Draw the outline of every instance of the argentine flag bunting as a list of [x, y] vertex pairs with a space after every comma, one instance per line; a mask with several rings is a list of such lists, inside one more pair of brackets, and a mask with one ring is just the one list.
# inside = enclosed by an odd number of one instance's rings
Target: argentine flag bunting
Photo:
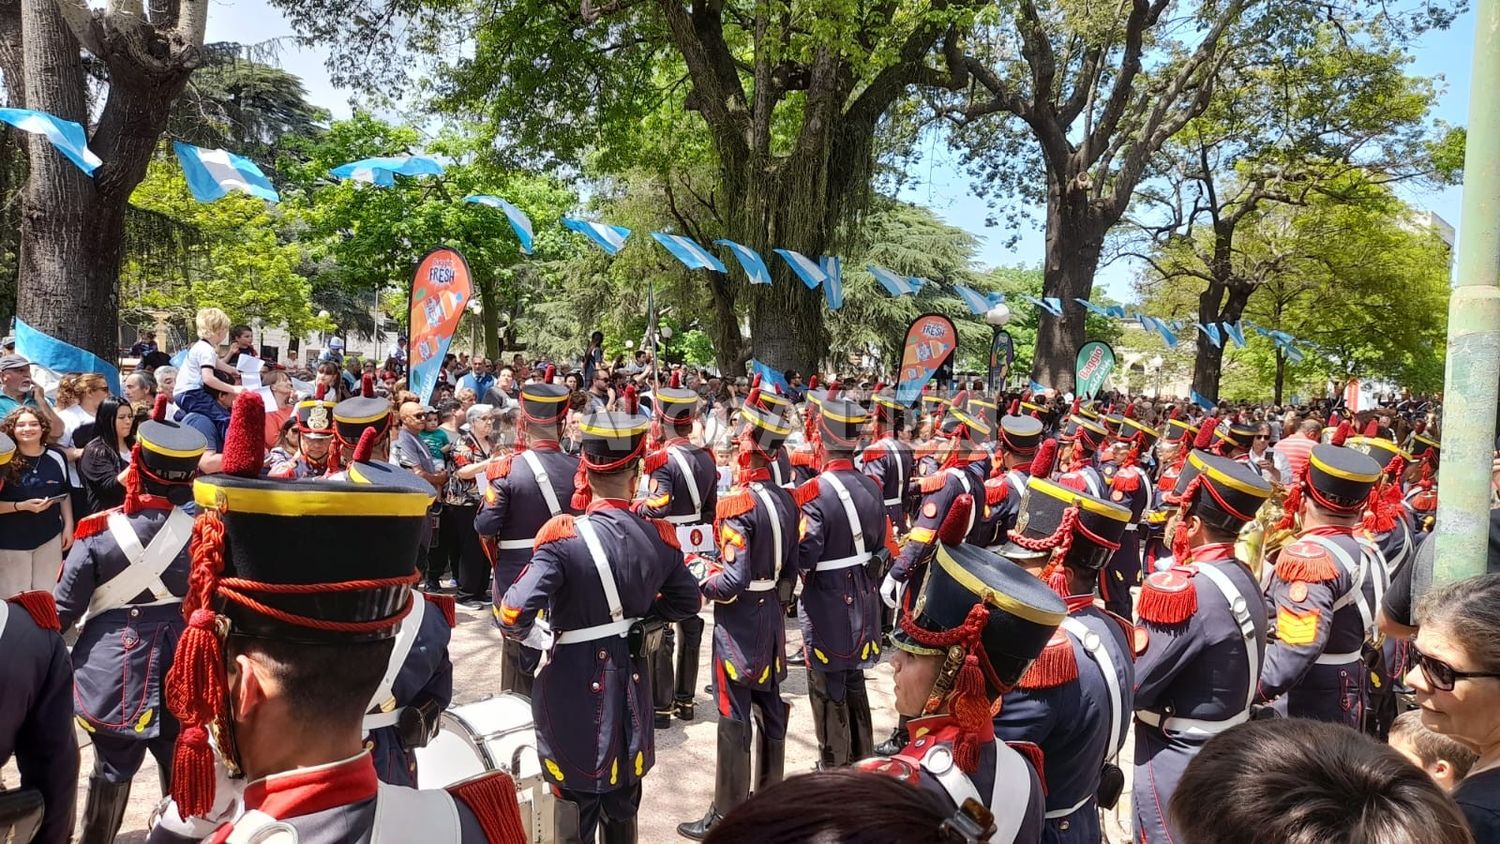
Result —
[[801, 253], [790, 249], [773, 249], [776, 254], [780, 255], [809, 289], [815, 289], [826, 280], [827, 276], [819, 264]]
[[17, 353], [27, 358], [34, 365], [43, 367], [59, 374], [82, 372], [98, 373], [103, 376], [112, 394], [119, 394], [121, 382], [118, 368], [90, 352], [61, 340], [32, 327], [18, 317], [15, 321], [15, 340]]
[[751, 375], [760, 375], [762, 379], [762, 389], [773, 389], [777, 393], [785, 396], [789, 391], [789, 386], [782, 371], [774, 368], [752, 357], [750, 361]]
[[746, 273], [750, 284], [763, 284], [768, 285], [772, 283], [769, 271], [761, 255], [756, 251], [748, 247], [733, 241], [725, 239], [715, 240], [716, 244], [728, 247]]
[[1111, 305], [1106, 308], [1107, 315], [1114, 318], [1126, 318], [1127, 315], [1125, 307], [1121, 305]]
[[249, 159], [221, 149], [209, 149], [174, 141], [173, 146], [181, 164], [189, 189], [199, 203], [210, 203], [223, 197], [232, 191], [240, 191], [270, 202], [279, 202], [279, 195], [256, 163]]
[[652, 237], [657, 241], [689, 269], [707, 269], [726, 274], [727, 270], [722, 262], [690, 237], [659, 232], [652, 232]]
[[61, 154], [87, 174], [92, 175], [95, 170], [102, 165], [102, 160], [88, 148], [84, 130], [78, 123], [62, 119], [44, 111], [16, 108], [0, 108], [0, 120], [22, 131], [43, 135]]
[[631, 230], [625, 227], [593, 222], [564, 215], [562, 221], [564, 226], [590, 239], [609, 255], [613, 256], [623, 248]]
[[820, 267], [825, 272], [826, 281], [823, 288], [826, 304], [830, 310], [838, 310], [844, 302], [844, 294], [842, 286], [842, 259], [835, 256], [825, 256], [820, 259]]
[[893, 297], [899, 297], [905, 295], [914, 295], [919, 289], [923, 280], [905, 277], [877, 265], [868, 265], [867, 270], [886, 291]]
[[373, 184], [380, 187], [392, 187], [395, 183], [394, 176], [443, 175], [444, 168], [434, 159], [418, 156], [394, 156], [369, 158], [343, 164], [330, 171], [331, 175], [339, 179], [346, 179]]
[[1217, 324], [1212, 323], [1205, 325], [1195, 321], [1193, 325], [1207, 337], [1214, 347], [1221, 347], [1221, 340]]
[[1238, 323], [1222, 322], [1220, 327], [1224, 335], [1241, 347], [1245, 347], [1245, 340], [1243, 332]]
[[954, 287], [957, 294], [974, 315], [984, 315], [992, 306], [986, 296], [964, 285], [955, 283]]
[[1215, 407], [1215, 403], [1211, 400], [1203, 396], [1194, 390], [1190, 390], [1190, 398], [1193, 403], [1206, 410], [1211, 410]]
[[1029, 390], [1035, 395], [1039, 395], [1045, 392], [1046, 386], [1033, 379], [1029, 383]]
[[484, 205], [501, 210], [506, 216], [513, 230], [519, 239], [521, 251], [527, 255], [531, 255], [533, 251], [534, 235], [532, 223], [528, 215], [503, 198], [491, 195], [471, 195], [464, 198], [464, 202]]
[[1089, 311], [1103, 317], [1109, 318], [1111, 315], [1110, 311], [1103, 307], [1097, 305], [1086, 299], [1074, 297], [1074, 300], [1085, 307]]

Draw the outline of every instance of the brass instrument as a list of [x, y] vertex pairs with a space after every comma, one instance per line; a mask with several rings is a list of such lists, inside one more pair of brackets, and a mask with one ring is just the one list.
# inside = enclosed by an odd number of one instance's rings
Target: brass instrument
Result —
[[1284, 503], [1288, 487], [1274, 483], [1272, 495], [1262, 504], [1255, 518], [1243, 526], [1235, 545], [1236, 556], [1248, 565], [1257, 578], [1261, 580], [1267, 559], [1272, 561], [1282, 548], [1301, 533], [1300, 519], [1290, 529], [1278, 529], [1277, 525], [1285, 515]]

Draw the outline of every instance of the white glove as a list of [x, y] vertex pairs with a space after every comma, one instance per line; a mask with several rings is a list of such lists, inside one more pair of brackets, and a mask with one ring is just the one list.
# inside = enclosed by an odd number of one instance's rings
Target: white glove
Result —
[[900, 585], [890, 574], [887, 574], [880, 588], [880, 595], [882, 600], [888, 608], [894, 609], [897, 604], [897, 598]]
[[536, 618], [530, 631], [522, 642], [523, 645], [542, 651], [550, 651], [553, 644], [553, 635], [550, 627], [550, 623], [543, 613], [539, 613]]

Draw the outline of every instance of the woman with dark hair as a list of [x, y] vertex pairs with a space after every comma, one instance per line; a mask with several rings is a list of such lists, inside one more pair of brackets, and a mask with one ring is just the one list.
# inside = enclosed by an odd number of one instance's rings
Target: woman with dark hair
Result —
[[13, 410], [0, 421], [0, 430], [16, 444], [12, 459], [0, 471], [3, 481], [0, 485], [0, 600], [27, 590], [51, 590], [66, 551], [72, 544], [74, 519], [68, 485], [67, 457], [60, 448], [47, 445], [53, 431], [49, 416], [32, 407], [22, 406]]
[[122, 479], [130, 463], [135, 431], [140, 420], [133, 406], [120, 396], [110, 396], [99, 404], [93, 424], [94, 437], [84, 446], [78, 462], [78, 470], [82, 480], [89, 514], [94, 513], [124, 504], [125, 492]]

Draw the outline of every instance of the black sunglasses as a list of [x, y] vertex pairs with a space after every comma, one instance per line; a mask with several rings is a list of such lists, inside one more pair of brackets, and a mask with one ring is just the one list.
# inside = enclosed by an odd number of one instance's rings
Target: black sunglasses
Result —
[[1410, 646], [1410, 652], [1413, 660], [1421, 669], [1425, 677], [1437, 690], [1452, 691], [1457, 681], [1463, 679], [1486, 678], [1500, 678], [1500, 672], [1469, 672], [1459, 671], [1443, 661], [1422, 653], [1413, 642]]

